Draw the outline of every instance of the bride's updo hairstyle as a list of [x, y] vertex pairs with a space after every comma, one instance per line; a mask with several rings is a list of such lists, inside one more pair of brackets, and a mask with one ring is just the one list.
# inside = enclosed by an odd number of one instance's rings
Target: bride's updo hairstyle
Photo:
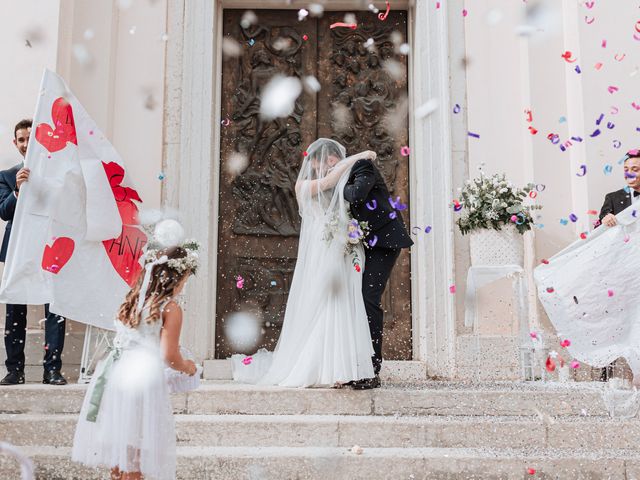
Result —
[[[195, 265], [191, 266], [188, 250], [178, 245], [153, 252], [151, 260], [158, 259], [166, 256], [167, 261], [152, 266], [150, 283], [146, 291], [144, 305], [149, 307], [149, 316], [145, 319], [149, 324], [161, 319], [161, 305], [173, 296], [176, 288], [185, 278], [195, 273]], [[118, 319], [124, 324], [132, 328], [137, 327], [141, 320], [141, 314], [138, 310], [139, 297], [144, 279], [145, 270], [143, 270], [134, 286], [127, 295], [125, 301], [121, 306], [118, 313]]]

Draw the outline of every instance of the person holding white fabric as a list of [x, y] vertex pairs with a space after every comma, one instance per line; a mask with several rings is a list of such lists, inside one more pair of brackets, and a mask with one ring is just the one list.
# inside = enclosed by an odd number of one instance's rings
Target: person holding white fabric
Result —
[[602, 224], [610, 227], [617, 226], [616, 215], [621, 212], [633, 203], [640, 201], [640, 150], [632, 150], [627, 153], [624, 163], [624, 174], [627, 187], [610, 193], [606, 195], [599, 217]]
[[179, 340], [182, 323], [182, 310], [174, 299], [181, 292], [187, 281], [197, 268], [197, 255], [188, 244], [164, 248], [156, 255], [149, 255], [145, 272], [128, 294], [118, 313], [114, 346], [110, 353], [97, 367], [84, 399], [73, 442], [72, 459], [89, 466], [102, 466], [111, 468], [111, 479], [131, 480], [144, 478], [148, 480], [173, 480], [176, 474], [175, 428], [168, 388], [165, 378], [165, 363], [176, 370], [193, 376], [197, 370], [195, 363], [182, 357], [179, 346]]
[[328, 387], [344, 385], [357, 380], [375, 376], [371, 359], [374, 352], [362, 292], [362, 272], [365, 258], [363, 242], [353, 242], [350, 233], [355, 229], [343, 191], [352, 166], [360, 159], [375, 159], [376, 154], [369, 150], [347, 158], [345, 148], [333, 140], [320, 138], [309, 146], [295, 186], [296, 195], [302, 220], [297, 260], [289, 295], [281, 334], [274, 352], [260, 351], [249, 358], [243, 355], [232, 355], [233, 374], [235, 381], [292, 387]]

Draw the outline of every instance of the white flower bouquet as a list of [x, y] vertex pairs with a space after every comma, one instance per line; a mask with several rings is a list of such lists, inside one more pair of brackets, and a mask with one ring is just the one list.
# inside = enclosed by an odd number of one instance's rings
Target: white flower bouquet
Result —
[[507, 180], [505, 174], [495, 174], [491, 176], [485, 176], [481, 169], [479, 177], [466, 181], [464, 186], [461, 190], [461, 215], [456, 222], [463, 235], [477, 230], [488, 229], [500, 230], [507, 225], [514, 225], [518, 232], [522, 234], [531, 229], [534, 222], [532, 214], [534, 210], [542, 208], [540, 205], [524, 204], [531, 192], [535, 192], [535, 184], [529, 184], [521, 188], [515, 187], [511, 182]]

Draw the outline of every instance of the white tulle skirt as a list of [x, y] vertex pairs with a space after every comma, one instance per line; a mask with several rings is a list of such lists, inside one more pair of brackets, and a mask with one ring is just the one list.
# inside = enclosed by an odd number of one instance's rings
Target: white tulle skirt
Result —
[[251, 356], [232, 355], [233, 379], [240, 382], [291, 387], [325, 387], [374, 376], [372, 361], [373, 350], [368, 321], [362, 294], [362, 272], [364, 268], [364, 250], [360, 244], [356, 249], [360, 265], [359, 272], [354, 266], [352, 254], [345, 255], [344, 242], [338, 238], [329, 244], [323, 239], [324, 223], [322, 219], [303, 218], [298, 255], [289, 295], [281, 334], [274, 352], [262, 350]]
[[176, 462], [175, 427], [168, 389], [164, 374], [165, 367], [158, 346], [137, 345], [122, 351], [120, 358], [114, 362], [109, 372], [96, 420], [92, 422], [87, 420], [91, 400], [97, 381], [108, 363], [106, 359], [99, 363], [85, 397], [75, 433], [71, 459], [89, 466], [117, 467], [124, 472], [142, 472], [146, 480], [175, 480]]

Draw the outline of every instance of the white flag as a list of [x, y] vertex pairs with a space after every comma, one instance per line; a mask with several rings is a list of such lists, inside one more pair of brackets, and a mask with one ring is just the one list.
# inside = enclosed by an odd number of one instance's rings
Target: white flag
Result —
[[17, 304], [49, 304], [52, 312], [74, 320], [112, 330], [115, 316], [127, 292], [136, 281], [141, 270], [140, 259], [148, 238], [137, 224], [137, 207], [134, 201], [142, 202], [136, 191], [128, 187], [123, 161], [60, 77], [52, 72], [45, 70], [24, 165], [31, 170], [29, 181], [22, 185], [17, 203], [0, 292], [0, 301]]

